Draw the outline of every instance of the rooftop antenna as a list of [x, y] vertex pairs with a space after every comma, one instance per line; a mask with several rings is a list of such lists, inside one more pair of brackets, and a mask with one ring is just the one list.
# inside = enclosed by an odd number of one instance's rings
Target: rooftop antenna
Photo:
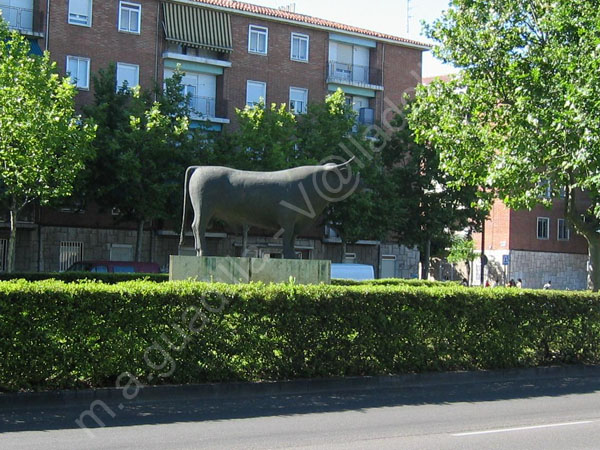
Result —
[[411, 4], [413, 0], [406, 0], [406, 33], [410, 35], [410, 21], [413, 17], [411, 14], [412, 8]]
[[282, 11], [295, 13], [296, 5], [296, 3], [290, 3], [290, 4], [283, 6], [279, 6], [277, 9]]

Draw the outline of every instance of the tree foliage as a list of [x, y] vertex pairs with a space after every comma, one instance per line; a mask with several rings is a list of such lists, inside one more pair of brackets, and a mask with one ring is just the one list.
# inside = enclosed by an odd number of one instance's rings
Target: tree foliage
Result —
[[449, 253], [447, 257], [447, 261], [452, 264], [462, 263], [466, 263], [467, 271], [467, 280], [470, 280], [471, 268], [472, 263], [478, 255], [475, 252], [475, 244], [471, 237], [464, 237], [456, 234], [452, 239]]
[[279, 170], [293, 166], [298, 157], [296, 150], [296, 129], [297, 123], [295, 115], [288, 111], [285, 104], [278, 105], [274, 103], [268, 106], [261, 102], [254, 106], [247, 106], [243, 109], [237, 109], [237, 113], [239, 124], [239, 129], [235, 135], [239, 147], [234, 164], [240, 169], [269, 171]]
[[97, 156], [88, 173], [88, 197], [107, 208], [118, 208], [121, 219], [135, 221], [138, 225], [138, 241], [136, 252], [136, 260], [141, 258], [141, 232], [145, 223], [155, 220], [176, 220], [180, 211], [184, 173], [189, 165], [201, 163], [204, 156], [202, 152], [202, 140], [189, 126], [189, 107], [181, 83], [182, 74], [178, 72], [171, 78], [165, 80], [165, 90], [157, 89], [153, 92], [130, 89], [125, 85], [117, 89], [114, 65], [111, 64], [106, 70], [101, 70], [93, 77], [95, 90], [95, 104], [85, 109], [86, 113], [98, 123]]
[[475, 2], [470, 0], [455, 0], [447, 12], [429, 28], [428, 33], [437, 43], [434, 50], [437, 56], [461, 69], [460, 76], [450, 83], [437, 82], [419, 90], [411, 121], [420, 141], [433, 143], [442, 150], [442, 163], [445, 170], [456, 178], [456, 185], [477, 183], [487, 187], [486, 194], [497, 194], [508, 206], [530, 208], [542, 201], [548, 182], [554, 198], [562, 191], [566, 192], [565, 213], [571, 224], [589, 242], [594, 290], [600, 286], [600, 119], [597, 103], [600, 92], [600, 12], [595, 3], [584, 0], [530, 1], [520, 0]]
[[475, 245], [472, 239], [459, 236], [455, 236], [452, 240], [450, 250], [446, 260], [450, 263], [470, 262], [474, 260], [476, 256], [475, 249]]
[[397, 128], [382, 148], [381, 153], [386, 176], [389, 180], [387, 197], [389, 198], [390, 229], [401, 243], [419, 248], [424, 269], [424, 275], [428, 273], [429, 256], [442, 254], [450, 244], [456, 232], [466, 230], [479, 230], [483, 221], [487, 214], [487, 208], [478, 204], [479, 185], [469, 183], [457, 184], [455, 177], [446, 173], [441, 166], [439, 149], [429, 143], [419, 144], [415, 142], [412, 128], [405, 123], [405, 114], [410, 112], [413, 103], [408, 103], [402, 113], [397, 115], [392, 124]]
[[75, 179], [92, 153], [89, 143], [94, 137], [95, 128], [75, 115], [74, 100], [76, 90], [68, 78], [60, 77], [47, 52], [42, 56], [31, 55], [29, 41], [17, 32], [9, 32], [0, 15], [0, 195], [9, 208], [11, 223], [11, 232], [8, 254], [8, 271], [12, 271], [14, 267], [17, 216], [25, 206], [35, 201], [43, 205], [71, 194]]
[[[233, 165], [237, 168], [263, 171], [280, 170], [303, 165], [322, 164], [328, 162], [342, 163], [354, 155], [357, 160], [352, 166], [352, 171], [360, 171], [360, 176], [365, 185], [373, 186], [379, 181], [377, 160], [371, 156], [372, 146], [361, 133], [352, 133], [356, 126], [356, 116], [342, 91], [339, 90], [327, 96], [323, 102], [310, 102], [305, 114], [295, 115], [289, 111], [285, 104], [267, 106], [262, 103], [237, 111], [240, 128], [234, 135], [226, 136], [215, 144], [218, 149], [233, 145], [235, 156], [227, 161], [228, 165]], [[355, 192], [343, 201], [331, 203], [322, 218], [323, 223], [329, 223], [339, 234], [344, 242], [353, 242], [359, 239], [370, 238], [381, 239], [385, 233], [385, 210], [377, 193], [370, 189]]]

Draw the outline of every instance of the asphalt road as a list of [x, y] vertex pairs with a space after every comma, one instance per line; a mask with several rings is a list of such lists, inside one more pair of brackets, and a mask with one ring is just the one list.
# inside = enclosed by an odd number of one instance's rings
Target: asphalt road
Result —
[[89, 407], [89, 403], [58, 406], [3, 406], [0, 410], [0, 449], [198, 449], [202, 448], [239, 449], [301, 448], [334, 449], [600, 449], [600, 377], [562, 377], [546, 379], [532, 377], [527, 379], [477, 382], [457, 385], [434, 384], [412, 387], [251, 396], [234, 399], [220, 396], [186, 396], [179, 398], [144, 401], [119, 402], [118, 398], [94, 409], [104, 426], [99, 426], [90, 416], [82, 416], [86, 428], [80, 428], [76, 422]]

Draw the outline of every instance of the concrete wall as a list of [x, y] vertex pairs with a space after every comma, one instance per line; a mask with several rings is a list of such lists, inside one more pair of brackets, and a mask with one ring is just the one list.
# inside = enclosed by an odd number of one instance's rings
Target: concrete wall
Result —
[[[541, 289], [547, 281], [551, 281], [553, 289], [566, 290], [587, 290], [587, 255], [577, 254], [512, 250], [510, 251], [486, 251], [488, 262], [484, 274], [484, 279], [494, 285], [498, 282], [503, 285], [507, 283], [512, 279], [516, 280], [522, 279], [524, 288]], [[479, 285], [480, 265], [476, 259], [473, 277], [473, 285]], [[510, 255], [509, 264], [503, 265], [503, 255]]]
[[587, 255], [543, 252], [511, 251], [510, 272], [510, 277], [516, 279], [521, 278], [523, 281], [523, 286], [530, 288], [542, 288], [545, 283], [550, 280], [554, 289], [582, 290], [587, 288], [587, 263], [588, 259]]
[[[420, 254], [418, 250], [414, 248], [408, 248], [404, 246], [396, 244], [386, 243], [388, 244], [381, 244], [381, 255], [396, 255], [395, 266], [395, 278], [418, 278], [419, 270], [419, 264]], [[379, 263], [379, 271], [381, 271], [381, 257]]]
[[[24, 228], [20, 228], [18, 233], [16, 271], [58, 271], [60, 267], [59, 255], [61, 241], [83, 242], [83, 258], [89, 260], [110, 260], [112, 245], [130, 245], [135, 251], [136, 235], [135, 230], [104, 228], [41, 226], [31, 224]], [[397, 244], [371, 242], [373, 243], [346, 245], [346, 253], [352, 253], [356, 255], [355, 263], [373, 265], [377, 277], [381, 270], [381, 255], [395, 255], [395, 276], [402, 278], [416, 278], [418, 271], [419, 252]], [[187, 235], [181, 253], [179, 249], [179, 236], [171, 232], [145, 230], [143, 240], [142, 261], [157, 262], [164, 271], [168, 271], [169, 257], [176, 254], [195, 255], [193, 239]], [[315, 259], [342, 262], [343, 247], [340, 243], [324, 242], [320, 239], [300, 238], [296, 240], [296, 250], [302, 253], [302, 259]], [[207, 238], [208, 254], [222, 256], [241, 256], [241, 236], [223, 234]], [[268, 254], [273, 258], [279, 258], [282, 251], [282, 240], [277, 238], [261, 236], [249, 236], [249, 256], [261, 258]], [[8, 231], [0, 228], [0, 238], [8, 238]]]

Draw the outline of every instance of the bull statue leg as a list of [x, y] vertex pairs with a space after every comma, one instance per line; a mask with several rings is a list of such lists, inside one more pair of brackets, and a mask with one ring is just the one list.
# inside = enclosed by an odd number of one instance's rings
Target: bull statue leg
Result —
[[283, 240], [283, 257], [286, 259], [296, 259], [295, 246], [295, 235], [294, 224], [284, 227]]
[[194, 237], [197, 256], [206, 256], [207, 247], [205, 234], [209, 222], [211, 218], [211, 213], [204, 208], [200, 202], [192, 202], [194, 213], [194, 219], [192, 223], [192, 229]]
[[245, 224], [243, 225], [242, 226], [242, 248], [241, 257], [247, 257], [248, 255], [248, 234], [249, 226]]

